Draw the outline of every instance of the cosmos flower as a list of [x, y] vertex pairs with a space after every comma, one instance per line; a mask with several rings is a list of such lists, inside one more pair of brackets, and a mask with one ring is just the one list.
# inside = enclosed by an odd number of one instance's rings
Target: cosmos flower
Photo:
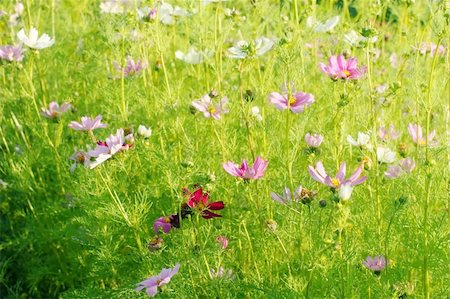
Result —
[[356, 141], [351, 135], [348, 135], [347, 137], [347, 141], [353, 146], [359, 147], [361, 148], [365, 148], [369, 150], [373, 147], [372, 146], [370, 142], [370, 136], [368, 133], [358, 132], [358, 136]]
[[172, 215], [168, 216], [164, 216], [159, 218], [154, 222], [153, 227], [155, 234], [158, 234], [159, 232], [160, 227], [165, 234], [169, 233], [173, 226], [172, 224], [173, 218], [177, 216], [178, 215]]
[[328, 19], [324, 22], [323, 23], [318, 21], [312, 16], [311, 16], [307, 18], [306, 23], [307, 26], [313, 29], [314, 32], [329, 32], [333, 30], [339, 22], [340, 21], [340, 17], [339, 16], [335, 16], [329, 19]]
[[104, 124], [101, 123], [102, 117], [103, 116], [99, 115], [94, 118], [96, 119], [92, 119], [89, 117], [85, 116], [81, 118], [81, 123], [74, 121], [71, 122], [68, 126], [73, 129], [79, 131], [92, 131], [99, 128], [106, 128], [107, 126], [108, 125]]
[[319, 65], [321, 70], [326, 74], [333, 80], [342, 79], [346, 79], [344, 80], [350, 79], [355, 80], [360, 78], [364, 75], [366, 71], [366, 67], [357, 68], [357, 58], [349, 58], [347, 62], [343, 55], [337, 55], [339, 56], [332, 55], [329, 59], [328, 65], [321, 63]]
[[156, 19], [157, 17], [157, 8], [151, 8], [147, 6], [140, 8], [137, 10], [137, 14], [140, 20], [141, 19], [142, 19], [146, 21], [151, 21]]
[[410, 123], [408, 126], [408, 131], [412, 138], [414, 143], [415, 143], [421, 146], [425, 146], [428, 141], [428, 145], [433, 145], [437, 143], [433, 140], [435, 136], [436, 132], [435, 130], [431, 131], [428, 135], [428, 138], [424, 138], [422, 128], [420, 125]]
[[446, 48], [442, 45], [439, 46], [439, 47], [435, 44], [431, 42], [422, 42], [418, 48], [416, 48], [420, 53], [420, 54], [424, 55], [428, 53], [429, 53], [432, 58], [436, 53], [439, 55], [444, 55], [446, 51]]
[[251, 113], [252, 117], [253, 117], [258, 121], [262, 121], [263, 119], [261, 114], [260, 111], [259, 107], [255, 106], [254, 105], [251, 109]]
[[88, 168], [92, 169], [109, 159], [116, 154], [122, 151], [128, 150], [133, 144], [134, 139], [132, 133], [125, 135], [125, 132], [123, 128], [117, 130], [115, 135], [111, 134], [104, 142], [102, 141], [97, 142], [97, 146], [93, 150], [89, 150], [88, 153], [89, 156], [95, 158], [95, 161], [91, 161]]
[[342, 186], [340, 185], [349, 184], [352, 186], [358, 185], [364, 182], [367, 178], [367, 176], [360, 177], [363, 169], [361, 164], [348, 179], [345, 179], [346, 169], [346, 162], [341, 163], [339, 170], [335, 177], [336, 178], [332, 178], [327, 174], [321, 161], [317, 161], [315, 169], [312, 165], [308, 166], [308, 171], [311, 177], [318, 182], [328, 186], [334, 189], [337, 189]]
[[286, 186], [282, 194], [278, 194], [274, 192], [270, 193], [272, 199], [284, 205], [293, 202], [299, 202], [299, 201], [305, 204], [310, 203], [313, 198], [317, 195], [317, 191], [311, 191], [301, 186], [299, 186], [292, 194], [291, 190], [287, 187]]
[[126, 60], [125, 66], [123, 68], [118, 62], [114, 61], [113, 64], [114, 68], [119, 71], [122, 75], [114, 77], [117, 78], [115, 79], [121, 78], [123, 73], [123, 77], [128, 77], [136, 75], [142, 72], [142, 70], [146, 69], [147, 67], [147, 63], [143, 62], [140, 60], [135, 61], [133, 58], [128, 56]]
[[178, 262], [172, 270], [171, 268], [167, 269], [163, 268], [161, 272], [157, 275], [152, 277], [137, 284], [137, 288], [134, 290], [138, 292], [146, 288], [146, 292], [150, 297], [154, 297], [157, 293], [158, 291], [158, 287], [162, 287], [164, 285], [168, 284], [173, 276], [178, 273], [180, 266]]
[[314, 101], [314, 97], [312, 94], [300, 92], [294, 92], [294, 88], [292, 83], [291, 89], [292, 93], [289, 97], [288, 92], [285, 83], [282, 88], [283, 90], [283, 95], [277, 92], [270, 93], [268, 97], [270, 102], [274, 104], [276, 109], [280, 110], [284, 110], [289, 108], [293, 113], [299, 113], [304, 111], [306, 107], [310, 106]]
[[90, 161], [90, 156], [86, 153], [83, 151], [76, 151], [69, 159], [74, 161], [70, 168], [70, 172], [74, 172], [78, 164], [81, 164], [85, 166], [85, 167], [89, 167]]
[[361, 47], [369, 43], [374, 43], [378, 41], [378, 36], [374, 36], [369, 38], [364, 36], [357, 32], [353, 30], [348, 33], [344, 35], [344, 41], [353, 46], [357, 47]]
[[10, 45], [5, 45], [7, 46], [0, 46], [0, 58], [7, 61], [11, 62], [15, 61], [16, 62], [21, 62], [23, 59], [23, 50], [21, 46], [21, 45], [14, 46]]
[[207, 118], [213, 117], [214, 119], [218, 120], [220, 119], [222, 114], [225, 114], [229, 112], [229, 108], [226, 108], [226, 104], [228, 103], [228, 99], [225, 95], [214, 107], [211, 96], [208, 94], [206, 94], [200, 99], [192, 102], [192, 106], [198, 110], [198, 111], [203, 113], [203, 115]]
[[61, 105], [61, 106], [56, 102], [51, 102], [48, 109], [42, 108], [41, 109], [41, 115], [47, 118], [51, 119], [55, 119], [60, 117], [60, 115], [71, 109], [71, 104], [66, 102]]
[[229, 280], [234, 279], [234, 275], [232, 269], [226, 270], [222, 267], [219, 267], [217, 271], [213, 269], [210, 269], [210, 277], [213, 279], [222, 279]]
[[374, 274], [379, 275], [382, 270], [384, 270], [387, 264], [386, 260], [384, 256], [374, 256], [373, 258], [370, 256], [369, 256], [361, 263], [368, 269], [374, 272]]
[[148, 246], [148, 250], [151, 252], [156, 251], [162, 248], [163, 244], [164, 244], [164, 240], [160, 236], [156, 236], [149, 242]]
[[377, 151], [377, 159], [379, 163], [387, 163], [387, 164], [395, 162], [396, 158], [396, 152], [393, 151], [388, 148], [384, 147], [378, 147], [376, 153]]
[[237, 41], [234, 46], [228, 49], [228, 57], [238, 59], [243, 59], [256, 56], [261, 56], [271, 49], [274, 45], [274, 41], [268, 38], [264, 37], [260, 37], [251, 42], [250, 43], [244, 40]]
[[208, 50], [201, 51], [197, 51], [194, 47], [190, 47], [187, 51], [188, 52], [184, 53], [180, 51], [179, 50], [175, 52], [175, 57], [180, 60], [183, 61], [188, 64], [198, 64], [202, 63], [208, 58], [212, 56], [212, 52]]
[[378, 133], [379, 138], [383, 141], [394, 140], [398, 139], [401, 136], [402, 132], [400, 131], [396, 131], [394, 126], [392, 123], [389, 127], [389, 129], [386, 129], [384, 126], [379, 128]]
[[405, 174], [408, 174], [412, 172], [416, 166], [414, 161], [411, 158], [407, 157], [409, 158], [401, 159], [398, 164], [399, 165], [395, 165], [389, 166], [389, 167], [385, 173], [384, 173], [386, 177], [393, 179], [397, 178]]
[[152, 132], [151, 128], [148, 128], [143, 125], [139, 125], [137, 133], [141, 136], [145, 138], [149, 138], [152, 134]]
[[183, 190], [188, 199], [187, 203], [190, 208], [198, 211], [203, 218], [208, 219], [218, 217], [222, 217], [222, 216], [211, 211], [222, 210], [224, 207], [224, 203], [221, 201], [213, 202], [209, 203], [209, 192], [203, 192], [203, 188], [199, 188], [192, 193], [186, 189]]
[[308, 145], [310, 147], [314, 148], [318, 148], [321, 144], [323, 141], [323, 136], [319, 134], [314, 134], [306, 133], [305, 137], [305, 141]]
[[218, 236], [216, 239], [217, 244], [224, 250], [228, 247], [228, 245], [229, 241], [227, 237], [223, 236]]
[[240, 166], [230, 161], [222, 164], [223, 167], [226, 172], [233, 176], [242, 178], [243, 180], [255, 179], [255, 180], [260, 178], [263, 176], [268, 164], [268, 161], [263, 159], [259, 155], [256, 159], [254, 164], [252, 168], [249, 167], [245, 158]]
[[178, 6], [173, 7], [171, 4], [167, 3], [162, 3], [158, 10], [157, 11], [157, 16], [161, 23], [165, 24], [166, 25], [171, 25], [175, 23], [175, 19], [181, 17], [189, 16], [189, 13], [185, 10]]
[[350, 199], [353, 190], [353, 186], [350, 184], [352, 183], [345, 183], [344, 185], [343, 183], [339, 189], [338, 195], [339, 197], [342, 201], [346, 201]]
[[40, 38], [36, 29], [36, 28], [32, 27], [29, 32], [29, 33], [28, 37], [25, 33], [24, 29], [21, 29], [17, 34], [18, 39], [23, 43], [30, 48], [38, 50], [50, 47], [54, 44], [54, 39], [51, 39], [47, 34], [43, 34]]

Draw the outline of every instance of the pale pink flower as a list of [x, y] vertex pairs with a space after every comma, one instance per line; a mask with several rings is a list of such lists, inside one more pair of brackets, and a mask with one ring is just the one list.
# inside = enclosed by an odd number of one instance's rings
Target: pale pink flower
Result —
[[338, 172], [334, 178], [332, 178], [327, 174], [321, 161], [317, 161], [315, 169], [311, 164], [308, 168], [308, 171], [311, 177], [315, 180], [334, 189], [341, 187], [341, 185], [348, 184], [351, 186], [354, 186], [363, 183], [367, 178], [367, 176], [360, 177], [363, 169], [361, 164], [348, 179], [345, 179], [346, 169], [346, 162], [341, 163], [340, 167]]
[[10, 45], [5, 45], [7, 46], [0, 46], [0, 58], [6, 60], [10, 62], [16, 61], [17, 62], [21, 62], [23, 59], [23, 50], [21, 45], [14, 46]]
[[64, 102], [60, 107], [59, 104], [56, 102], [51, 102], [48, 109], [42, 108], [41, 109], [41, 115], [45, 117], [50, 119], [54, 119], [58, 118], [62, 114], [70, 109], [71, 109], [71, 105], [72, 104]]
[[229, 110], [226, 106], [228, 102], [228, 98], [225, 96], [214, 106], [212, 99], [209, 94], [206, 94], [200, 99], [192, 102], [192, 106], [198, 110], [200, 112], [202, 112], [205, 117], [208, 118], [212, 117], [217, 120], [220, 119], [222, 114], [225, 114], [229, 112]]
[[373, 271], [375, 275], [376, 274], [379, 275], [382, 270], [386, 268], [387, 262], [384, 256], [374, 256], [373, 258], [370, 256], [369, 256], [363, 261], [363, 265], [368, 269]]
[[99, 128], [106, 128], [107, 126], [108, 125], [104, 124], [101, 123], [102, 117], [100, 114], [93, 119], [90, 118], [85, 116], [81, 118], [81, 123], [74, 121], [71, 122], [68, 126], [73, 129], [75, 130], [82, 131], [92, 131]]
[[78, 164], [82, 164], [86, 167], [89, 167], [90, 161], [90, 156], [86, 153], [83, 151], [76, 151], [69, 159], [74, 161], [70, 168], [70, 172], [74, 172]]
[[126, 62], [124, 67], [121, 66], [118, 62], [114, 61], [113, 64], [114, 68], [119, 71], [122, 75], [114, 77], [117, 78], [115, 79], [121, 78], [123, 73], [123, 77], [130, 77], [136, 75], [140, 73], [145, 69], [147, 68], [147, 63], [143, 62], [140, 60], [135, 61], [132, 57], [127, 57]]
[[401, 159], [398, 164], [399, 165], [390, 166], [386, 172], [384, 173], [386, 177], [393, 179], [397, 178], [403, 175], [411, 173], [415, 168], [415, 163], [412, 159], [408, 157], [409, 158]]
[[323, 136], [319, 134], [313, 134], [307, 133], [305, 136], [305, 140], [309, 147], [311, 147], [316, 148], [320, 146], [323, 141]]
[[222, 165], [225, 171], [233, 176], [243, 178], [244, 180], [255, 179], [255, 180], [260, 178], [263, 176], [268, 164], [268, 161], [263, 159], [259, 155], [256, 159], [254, 164], [252, 168], [249, 167], [245, 158], [240, 166], [230, 161], [227, 162]]
[[433, 141], [434, 137], [435, 137], [436, 131], [434, 130], [429, 133], [426, 139], [423, 135], [422, 127], [419, 125], [410, 123], [408, 126], [408, 131], [412, 138], [414, 143], [415, 143], [421, 146], [429, 145], [433, 145], [436, 144], [436, 141]]
[[392, 123], [387, 130], [384, 126], [379, 128], [378, 133], [379, 138], [383, 141], [394, 140], [398, 139], [401, 136], [402, 132], [400, 131], [396, 131], [394, 126]]
[[133, 145], [134, 139], [133, 134], [131, 133], [125, 136], [124, 130], [122, 128], [117, 130], [115, 135], [111, 134], [108, 138], [106, 138], [105, 142], [99, 141], [95, 149], [87, 151], [90, 157], [96, 158], [95, 161], [90, 162], [89, 168], [92, 169], [109, 159], [116, 154], [122, 151], [128, 150]]
[[276, 109], [280, 110], [284, 110], [289, 108], [293, 113], [300, 113], [304, 111], [306, 107], [310, 106], [314, 101], [314, 97], [312, 94], [294, 91], [294, 87], [291, 85], [291, 91], [292, 93], [289, 97], [286, 85], [284, 84], [282, 89], [284, 94], [277, 93], [279, 92], [274, 92], [270, 93], [268, 97], [270, 102], [274, 104]]
[[341, 79], [353, 79], [353, 80], [361, 78], [366, 72], [366, 67], [357, 68], [357, 58], [349, 58], [347, 62], [343, 55], [334, 55], [329, 58], [328, 65], [321, 63], [319, 65], [320, 69], [332, 79], [334, 80]]
[[138, 292], [146, 288], [146, 292], [150, 297], [154, 297], [157, 293], [158, 291], [158, 287], [162, 287], [164, 285], [168, 284], [173, 276], [178, 273], [180, 266], [178, 262], [172, 270], [171, 268], [167, 269], [163, 268], [161, 272], [157, 275], [152, 277], [137, 284], [137, 288], [134, 290]]
[[422, 42], [418, 49], [419, 53], [423, 55], [429, 53], [432, 58], [436, 53], [439, 55], [444, 55], [446, 51], [446, 48], [442, 45], [439, 46], [439, 47], [435, 44], [431, 42]]
[[227, 237], [223, 236], [218, 236], [216, 239], [217, 244], [224, 250], [228, 247], [228, 245], [229, 241]]

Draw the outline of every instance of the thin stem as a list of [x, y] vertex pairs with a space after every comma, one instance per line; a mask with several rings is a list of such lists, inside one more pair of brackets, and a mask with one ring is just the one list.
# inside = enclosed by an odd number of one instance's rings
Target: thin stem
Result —
[[241, 107], [243, 115], [244, 122], [247, 130], [247, 136], [249, 149], [251, 153], [254, 162], [256, 156], [252, 140], [249, 121], [247, 115], [244, 100], [242, 79], [243, 75], [243, 66], [244, 62], [239, 63], [239, 77], [240, 95]]

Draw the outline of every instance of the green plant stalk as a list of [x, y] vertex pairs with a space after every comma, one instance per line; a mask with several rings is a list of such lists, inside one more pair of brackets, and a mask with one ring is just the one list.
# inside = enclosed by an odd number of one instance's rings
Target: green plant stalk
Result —
[[246, 110], [244, 101], [243, 88], [243, 83], [242, 85], [243, 77], [243, 66], [244, 62], [240, 62], [239, 65], [239, 80], [240, 96], [241, 108], [245, 125], [247, 130], [247, 134], [248, 146], [252, 156], [254, 162], [256, 156], [255, 154], [255, 150], [253, 144], [251, 133], [250, 126]]

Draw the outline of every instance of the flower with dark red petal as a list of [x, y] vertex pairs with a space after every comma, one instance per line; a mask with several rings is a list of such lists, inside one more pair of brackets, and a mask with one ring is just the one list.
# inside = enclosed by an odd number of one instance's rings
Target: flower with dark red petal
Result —
[[208, 219], [218, 217], [222, 217], [222, 216], [211, 211], [223, 210], [224, 206], [223, 201], [213, 202], [209, 203], [209, 192], [203, 192], [203, 189], [201, 187], [191, 193], [186, 189], [183, 190], [188, 199], [187, 204], [190, 208], [198, 211], [203, 218]]

